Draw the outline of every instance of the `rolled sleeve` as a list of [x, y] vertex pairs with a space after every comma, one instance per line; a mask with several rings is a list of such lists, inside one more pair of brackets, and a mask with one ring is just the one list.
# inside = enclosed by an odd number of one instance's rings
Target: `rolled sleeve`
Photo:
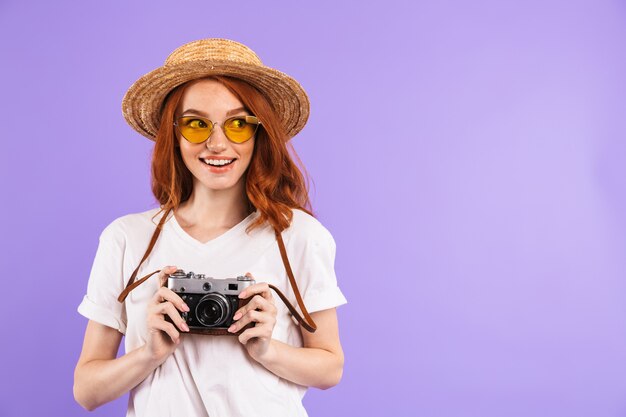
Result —
[[348, 303], [345, 297], [338, 286], [334, 287], [325, 289], [322, 291], [308, 292], [305, 298], [305, 304], [309, 312], [314, 312], [336, 307]]
[[77, 309], [78, 313], [89, 319], [116, 329], [121, 333], [125, 335], [127, 322], [125, 309], [123, 303], [118, 302], [117, 298], [124, 287], [123, 265], [126, 237], [118, 221], [114, 221], [106, 227], [100, 235], [98, 247], [91, 270], [87, 286], [87, 292]]
[[301, 289], [304, 302], [309, 312], [314, 312], [336, 307], [348, 303], [338, 285], [334, 266], [335, 262], [336, 244], [332, 235], [322, 224], [317, 222], [307, 230], [299, 257], [297, 257], [298, 271], [296, 278]]
[[125, 334], [126, 330], [126, 323], [112, 310], [102, 306], [91, 300], [88, 295], [85, 295], [77, 310], [80, 314], [89, 319], [118, 330], [120, 333]]

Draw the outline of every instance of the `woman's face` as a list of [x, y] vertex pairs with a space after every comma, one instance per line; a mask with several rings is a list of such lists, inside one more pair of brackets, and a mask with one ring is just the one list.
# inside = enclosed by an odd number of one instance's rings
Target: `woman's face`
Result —
[[[250, 114], [244, 107], [240, 100], [218, 81], [210, 79], [203, 79], [194, 82], [185, 88], [175, 114], [175, 118], [194, 115], [204, 117], [217, 123], [207, 141], [197, 144], [189, 142], [176, 130], [177, 137], [184, 163], [194, 176], [194, 187], [203, 186], [210, 190], [225, 190], [237, 186], [245, 187], [244, 180], [244, 174], [250, 162], [254, 148], [255, 136], [243, 143], [233, 143], [226, 137], [222, 128], [222, 122], [230, 117]], [[206, 164], [210, 160], [234, 160], [230, 164], [219, 167], [214, 167]]]

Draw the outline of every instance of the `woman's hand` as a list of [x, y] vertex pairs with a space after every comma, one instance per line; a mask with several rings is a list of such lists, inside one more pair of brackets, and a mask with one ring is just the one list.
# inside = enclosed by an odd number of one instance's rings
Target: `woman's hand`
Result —
[[[158, 277], [160, 285], [159, 289], [154, 295], [148, 305], [147, 312], [147, 327], [149, 332], [148, 339], [144, 348], [150, 359], [161, 364], [176, 348], [180, 341], [179, 329], [188, 333], [189, 329], [177, 310], [188, 312], [189, 308], [179, 296], [171, 290], [162, 285], [169, 275], [178, 269], [174, 266], [169, 266], [160, 270]], [[165, 315], [169, 316], [172, 322], [176, 324], [176, 328], [172, 323], [165, 321]]]
[[[267, 283], [257, 283], [248, 287], [239, 294], [239, 298], [247, 298], [252, 297], [247, 304], [235, 312], [233, 318], [236, 322], [227, 330], [232, 333], [235, 333], [251, 322], [256, 322], [255, 326], [247, 329], [239, 335], [239, 340], [245, 347], [250, 356], [257, 361], [261, 361], [269, 352], [272, 333], [276, 322], [277, 310], [274, 303], [270, 288]], [[252, 277], [251, 273], [246, 273], [246, 276]]]

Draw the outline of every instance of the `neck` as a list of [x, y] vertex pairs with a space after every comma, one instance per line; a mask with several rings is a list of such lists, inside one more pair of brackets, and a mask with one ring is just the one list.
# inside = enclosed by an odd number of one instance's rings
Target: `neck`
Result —
[[183, 222], [190, 226], [200, 224], [204, 227], [211, 228], [230, 228], [237, 224], [250, 214], [245, 193], [245, 182], [241, 182], [229, 189], [221, 190], [215, 190], [209, 189], [194, 180], [194, 188], [189, 199], [182, 203], [176, 211], [177, 218], [182, 218]]

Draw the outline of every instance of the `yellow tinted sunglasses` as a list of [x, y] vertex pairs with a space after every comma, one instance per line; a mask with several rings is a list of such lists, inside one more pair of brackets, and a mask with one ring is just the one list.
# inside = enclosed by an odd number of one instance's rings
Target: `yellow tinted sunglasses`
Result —
[[[184, 116], [177, 119], [174, 124], [181, 135], [188, 141], [195, 144], [201, 143], [209, 139], [217, 122], [213, 122], [207, 118], [196, 116]], [[253, 137], [261, 123], [256, 116], [237, 116], [229, 118], [221, 123], [223, 132], [230, 141], [236, 143], [243, 143]]]

